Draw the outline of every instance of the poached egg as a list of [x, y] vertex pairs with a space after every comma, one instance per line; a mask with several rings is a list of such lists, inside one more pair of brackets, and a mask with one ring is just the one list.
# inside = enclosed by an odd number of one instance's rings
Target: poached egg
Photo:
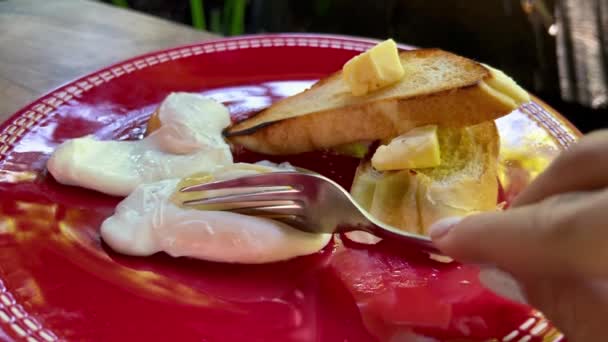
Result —
[[[101, 237], [114, 250], [123, 254], [138, 256], [146, 256], [162, 251], [174, 257], [184, 256], [213, 261], [233, 263], [256, 264], [281, 261], [317, 252], [325, 247], [331, 239], [331, 234], [314, 234], [300, 231], [280, 222], [264, 218], [248, 216], [224, 211], [208, 211], [178, 206], [172, 198], [182, 183], [180, 179], [169, 179], [158, 182], [141, 185], [118, 205], [114, 214], [103, 222], [101, 229]], [[285, 169], [263, 165], [235, 164], [217, 170], [203, 178], [199, 173], [198, 179], [219, 180], [235, 178], [262, 172], [270, 172]]]
[[161, 124], [159, 128], [144, 139], [136, 141], [99, 141], [91, 136], [87, 136], [66, 141], [57, 148], [47, 163], [47, 168], [57, 181], [63, 184], [78, 186], [99, 191], [110, 195], [125, 196], [134, 191], [139, 185], [167, 179], [184, 177], [197, 172], [211, 172], [219, 167], [232, 164], [233, 160], [229, 145], [223, 140], [222, 131], [231, 124], [228, 109], [218, 102], [197, 94], [185, 93], [171, 93], [159, 107], [158, 116]]
[[198, 94], [173, 93], [165, 99], [154, 116], [156, 127], [148, 136], [138, 141], [100, 141], [90, 136], [69, 140], [60, 145], [53, 154], [47, 164], [49, 171], [60, 183], [88, 188], [112, 195], [127, 196], [117, 207], [114, 214], [103, 222], [100, 236], [115, 252], [136, 256], [146, 256], [161, 252], [177, 257], [183, 256], [220, 262], [254, 264], [280, 261], [318, 252], [331, 240], [331, 234], [313, 234], [300, 231], [278, 221], [228, 212], [204, 210], [182, 207], [176, 199], [176, 188], [183, 186], [183, 181], [219, 180], [235, 178], [262, 172], [292, 169], [290, 165], [276, 165], [266, 162], [255, 164], [234, 164], [230, 148], [222, 136], [223, 129], [230, 125], [229, 111], [221, 104]]

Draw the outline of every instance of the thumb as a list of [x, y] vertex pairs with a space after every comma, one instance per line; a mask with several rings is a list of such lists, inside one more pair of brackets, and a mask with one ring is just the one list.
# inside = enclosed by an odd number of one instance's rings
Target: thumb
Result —
[[595, 192], [563, 194], [551, 197], [535, 204], [511, 209], [504, 212], [496, 212], [484, 213], [460, 219], [450, 218], [439, 221], [430, 228], [430, 234], [436, 246], [443, 252], [458, 260], [465, 262], [494, 265], [515, 275], [598, 276], [608, 276], [608, 230], [605, 224], [608, 220], [608, 190]]

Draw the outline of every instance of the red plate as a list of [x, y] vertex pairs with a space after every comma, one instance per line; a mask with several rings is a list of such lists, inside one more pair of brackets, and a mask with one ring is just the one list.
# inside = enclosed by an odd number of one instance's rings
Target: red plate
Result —
[[[305, 89], [316, 79], [339, 69], [346, 60], [375, 42], [357, 38], [311, 35], [268, 35], [219, 40], [152, 53], [120, 63], [67, 84], [22, 109], [0, 127], [0, 339], [36, 341], [72, 340], [283, 341], [353, 341], [388, 340], [398, 335], [405, 342], [426, 336], [443, 341], [484, 340], [518, 341], [557, 340], [562, 338], [536, 311], [492, 295], [479, 284], [476, 268], [430, 261], [426, 255], [383, 242], [375, 246], [361, 246], [335, 238], [333, 244], [320, 253], [286, 262], [257, 266], [241, 266], [173, 258], [160, 254], [146, 258], [126, 257], [112, 252], [100, 240], [98, 230], [101, 221], [110, 215], [119, 199], [81, 189], [59, 185], [45, 172], [45, 163], [54, 147], [66, 139], [92, 134], [102, 139], [140, 139], [148, 116], [171, 91], [201, 92], [227, 103], [236, 119], [268, 106], [272, 101]], [[544, 104], [536, 100], [498, 122], [502, 140], [501, 164], [504, 198], [509, 199], [579, 135], [577, 130]], [[285, 158], [270, 158], [319, 171], [349, 186], [357, 160], [324, 153], [313, 153]], [[241, 152], [236, 159], [249, 162], [264, 156]]]

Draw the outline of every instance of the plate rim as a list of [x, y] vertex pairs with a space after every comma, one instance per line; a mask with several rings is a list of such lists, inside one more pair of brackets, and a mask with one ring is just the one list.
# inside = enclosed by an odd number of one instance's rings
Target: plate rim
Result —
[[[204, 50], [204, 46], [208, 46], [235, 42], [260, 41], [260, 46], [252, 46], [248, 48], [256, 48], [290, 46], [328, 47], [361, 51], [381, 41], [380, 39], [337, 34], [303, 33], [265, 33], [263, 34], [254, 34], [231, 37], [220, 37], [147, 52], [105, 66], [65, 82], [60, 85], [49, 90], [11, 114], [6, 119], [0, 123], [0, 163], [2, 162], [9, 147], [20, 139], [14, 139], [7, 142], [10, 138], [4, 137], [8, 128], [22, 116], [29, 111], [34, 111], [45, 117], [50, 117], [53, 113], [60, 106], [83, 92], [124, 74], [115, 75], [113, 70], [124, 68], [124, 66], [165, 54], [170, 56], [168, 60], [161, 61], [161, 63], [198, 54], [193, 54], [176, 58], [171, 57], [171, 53], [187, 50], [191, 51], [199, 47]], [[580, 130], [558, 111], [533, 94], [532, 101], [551, 114], [553, 118], [558, 120], [558, 125], [572, 135], [573, 141], [583, 135]], [[91, 78], [98, 77], [109, 72], [112, 77], [72, 95], [68, 95], [68, 99], [64, 101], [48, 100], [55, 97], [57, 93], [66, 92], [71, 87], [75, 87]], [[329, 41], [341, 41], [340, 46], [329, 46], [303, 44], [298, 46], [298, 38], [302, 41], [317, 39], [325, 39]], [[398, 43], [400, 49], [416, 49], [413, 45]], [[237, 44], [234, 49], [229, 48], [222, 50], [199, 53], [221, 52], [227, 50], [234, 50], [245, 49]], [[287, 44], [279, 45], [273, 45], [271, 40], [284, 40]], [[41, 105], [45, 106], [51, 102], [52, 109], [42, 108], [38, 112], [35, 108]], [[289, 39], [295, 40], [296, 44], [289, 45]], [[34, 114], [35, 124], [41, 119]], [[147, 65], [141, 68], [137, 67], [133, 71], [142, 69], [152, 65]], [[264, 45], [265, 40], [271, 41], [270, 45]], [[566, 148], [570, 141], [566, 145], [562, 144]]]

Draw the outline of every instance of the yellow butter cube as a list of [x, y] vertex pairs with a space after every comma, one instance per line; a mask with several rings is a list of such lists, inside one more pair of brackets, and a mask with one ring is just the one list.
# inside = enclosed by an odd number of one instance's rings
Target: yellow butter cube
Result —
[[353, 95], [358, 96], [364, 95], [375, 90], [382, 88], [397, 82], [403, 77], [405, 72], [400, 60], [396, 43], [391, 39], [378, 44], [369, 50], [353, 58], [346, 63], [343, 68], [343, 77], [345, 81], [349, 86]]
[[372, 158], [372, 166], [379, 171], [396, 170], [419, 168], [426, 168], [439, 166], [441, 161], [439, 144], [437, 134], [437, 126], [432, 125], [415, 128], [394, 139], [387, 145], [380, 146], [376, 151]]

